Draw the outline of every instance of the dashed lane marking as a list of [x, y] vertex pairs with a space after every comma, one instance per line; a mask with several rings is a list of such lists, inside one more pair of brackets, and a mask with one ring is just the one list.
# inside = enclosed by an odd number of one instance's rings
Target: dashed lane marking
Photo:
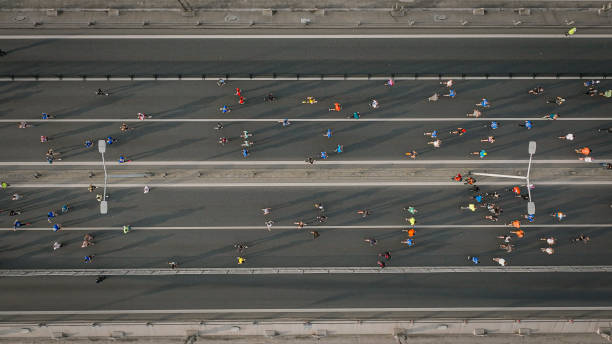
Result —
[[[479, 159], [469, 160], [460, 159], [454, 160], [420, 160], [405, 159], [401, 160], [317, 160], [312, 166], [329, 165], [480, 165], [503, 164], [528, 164], [530, 160], [499, 160], [491, 159], [483, 160]], [[304, 160], [243, 160], [221, 161], [193, 161], [131, 161], [123, 164], [116, 161], [106, 161], [106, 166], [232, 166], [249, 166], [253, 165], [260, 166], [301, 165], [301, 166], [308, 165]], [[0, 166], [47, 166], [51, 168], [54, 166], [102, 166], [101, 161], [57, 161], [51, 164], [45, 161], [1, 161]], [[575, 159], [547, 159], [545, 160], [533, 159], [532, 164], [595, 164], [612, 162], [612, 158], [600, 158], [598, 159], [592, 159], [591, 163]]]
[[[353, 123], [362, 122], [443, 122], [474, 121], [522, 121], [526, 120], [535, 121], [551, 121], [545, 118], [537, 117], [490, 117], [484, 118], [450, 117], [436, 118], [428, 117], [418, 117], [414, 118], [362, 118], [358, 119], [340, 118], [290, 118], [290, 122], [349, 122]], [[0, 123], [18, 123], [22, 121], [48, 123], [72, 123], [89, 122], [104, 123], [127, 122], [144, 122], [135, 118], [80, 118], [44, 120], [39, 118], [35, 119], [21, 118], [13, 119], [0, 119]], [[223, 122], [250, 122], [277, 123], [282, 121], [282, 118], [234, 118], [230, 119], [226, 118], [153, 118], [144, 120], [147, 122], [208, 122], [212, 123]], [[560, 118], [554, 121], [612, 121], [611, 117], [566, 117]]]
[[[515, 33], [513, 34], [285, 34], [262, 34], [258, 35], [242, 34], [223, 34], [217, 35], [187, 34], [180, 35], [176, 34], [172, 35], [157, 34], [143, 35], [110, 35], [106, 34], [92, 35], [61, 35], [57, 34], [41, 35], [0, 35], [0, 40], [56, 40], [60, 39], [73, 40], [109, 40], [160, 39], [273, 39], [514, 39], [518, 38], [523, 39], [561, 39], [568, 40], [564, 33], [554, 34], [521, 34]], [[607, 39], [612, 38], [612, 34], [588, 34], [573, 35], [570, 39]]]
[[[419, 229], [443, 229], [447, 228], [456, 229], [477, 229], [508, 228], [503, 224], [456, 225], [450, 224], [428, 225], [418, 225], [411, 226], [407, 225], [372, 225], [350, 226], [318, 225], [311, 228], [326, 230], [330, 229], [351, 230], [370, 230], [377, 229], [381, 230], [390, 229], [404, 229], [409, 227], [413, 227]], [[143, 230], [147, 231], [166, 230], [258, 230], [265, 231], [267, 226], [261, 225], [259, 226], [191, 226], [177, 227], [157, 226], [145, 227], [133, 226], [131, 230]], [[528, 228], [612, 228], [612, 224], [526, 224], [521, 227]], [[62, 227], [61, 231], [118, 231], [123, 229], [120, 227], [76, 227]], [[17, 231], [51, 231], [51, 227], [23, 227]], [[272, 230], [296, 230], [296, 226], [273, 225]], [[14, 231], [12, 227], [0, 228], [0, 231]]]
[[472, 266], [445, 266], [401, 267], [387, 267], [383, 269], [376, 267], [272, 267], [250, 268], [205, 268], [149, 269], [145, 268], [123, 269], [50, 269], [0, 270], [0, 277], [28, 277], [51, 276], [141, 276], [178, 275], [258, 275], [313, 274], [427, 274], [450, 273], [574, 273], [605, 273], [612, 272], [612, 266], [604, 266]]

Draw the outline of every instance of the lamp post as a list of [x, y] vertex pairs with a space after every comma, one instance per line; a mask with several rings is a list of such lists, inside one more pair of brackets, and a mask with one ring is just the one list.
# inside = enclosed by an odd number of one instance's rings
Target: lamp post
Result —
[[528, 201], [527, 212], [528, 214], [533, 215], [535, 214], [535, 204], [532, 200], [531, 195], [530, 171], [531, 168], [532, 158], [536, 151], [536, 141], [530, 141], [529, 143], [528, 152], [530, 156], [528, 166], [527, 173], [525, 177], [521, 176], [516, 176], [499, 174], [479, 173], [473, 173], [471, 174], [482, 176], [498, 177], [505, 178], [509, 178], [525, 180], [528, 192], [529, 202]]
[[100, 213], [103, 214], [107, 214], [108, 212], [108, 204], [106, 200], [107, 177], [107, 173], [105, 163], [104, 154], [106, 150], [106, 141], [104, 140], [99, 140], [98, 143], [98, 149], [101, 154], [102, 158], [102, 162], [104, 171], [104, 185], [103, 198], [101, 202], [100, 203]]

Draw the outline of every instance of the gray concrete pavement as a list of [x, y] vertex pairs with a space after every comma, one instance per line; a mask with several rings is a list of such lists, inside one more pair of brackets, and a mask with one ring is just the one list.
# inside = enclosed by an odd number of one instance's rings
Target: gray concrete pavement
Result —
[[273, 0], [253, 1], [180, 1], [160, 0], [137, 3], [126, 1], [51, 1], [41, 2], [23, 0], [7, 3], [0, 15], [0, 27], [25, 31], [34, 28], [75, 30], [75, 32], [94, 29], [137, 29], [144, 32], [154, 29], [187, 30], [194, 32], [212, 29], [232, 29], [263, 30], [273, 28], [286, 28], [311, 31], [319, 29], [348, 30], [388, 29], [412, 31], [416, 28], [449, 29], [464, 32], [475, 29], [496, 28], [511, 32], [521, 28], [554, 29], [560, 34], [573, 25], [580, 27], [580, 34], [591, 28], [609, 28], [611, 24], [609, 13], [610, 9], [605, 1], [484, 1], [480, 0], [466, 1], [447, 0], [439, 1], [354, 1], [348, 3], [336, 0], [330, 1], [277, 1]]

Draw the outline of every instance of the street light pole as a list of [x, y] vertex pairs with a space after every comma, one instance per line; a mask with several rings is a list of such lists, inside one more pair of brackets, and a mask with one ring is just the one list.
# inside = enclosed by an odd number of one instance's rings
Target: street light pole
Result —
[[525, 177], [521, 176], [516, 176], [499, 174], [481, 173], [473, 173], [471, 174], [482, 176], [498, 177], [505, 178], [509, 178], [525, 180], [528, 192], [529, 200], [527, 210], [528, 214], [533, 215], [535, 214], [535, 204], [532, 200], [531, 195], [530, 173], [532, 161], [532, 158], [536, 151], [536, 141], [530, 141], [529, 143], [528, 152], [530, 156], [528, 166], [527, 173]]
[[104, 154], [106, 149], [106, 141], [104, 140], [99, 140], [98, 143], [98, 149], [101, 154], [102, 158], [102, 162], [104, 171], [104, 185], [103, 198], [101, 202], [100, 203], [100, 213], [103, 214], [107, 214], [108, 212], [108, 204], [106, 200], [107, 178], [107, 172], [105, 164]]

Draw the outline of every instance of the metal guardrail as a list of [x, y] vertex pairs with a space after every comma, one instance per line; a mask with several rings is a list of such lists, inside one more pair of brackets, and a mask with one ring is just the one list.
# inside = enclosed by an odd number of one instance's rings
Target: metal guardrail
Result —
[[0, 75], [0, 82], [33, 82], [56, 81], [181, 81], [205, 81], [223, 79], [230, 81], [243, 81], [247, 80], [256, 81], [369, 81], [393, 79], [397, 81], [442, 80], [452, 79], [457, 80], [568, 80], [609, 79], [612, 75], [605, 73], [583, 74], [548, 74], [544, 73], [522, 74], [511, 73], [505, 74], [405, 74], [345, 74], [341, 75], [327, 74], [267, 74], [232, 74], [170, 75], [67, 75], [62, 74], [48, 75]]
[[141, 269], [37, 269], [15, 270], [0, 270], [0, 277], [29, 277], [52, 276], [150, 276], [181, 275], [268, 275], [291, 274], [295, 275], [314, 274], [423, 274], [446, 273], [541, 273], [545, 272], [566, 273], [607, 273], [612, 272], [612, 266], [606, 265], [599, 266], [509, 266], [505, 267], [497, 266], [472, 266], [462, 267], [456, 266], [440, 267], [388, 267], [383, 269], [376, 267], [274, 267], [252, 268], [213, 268]]

